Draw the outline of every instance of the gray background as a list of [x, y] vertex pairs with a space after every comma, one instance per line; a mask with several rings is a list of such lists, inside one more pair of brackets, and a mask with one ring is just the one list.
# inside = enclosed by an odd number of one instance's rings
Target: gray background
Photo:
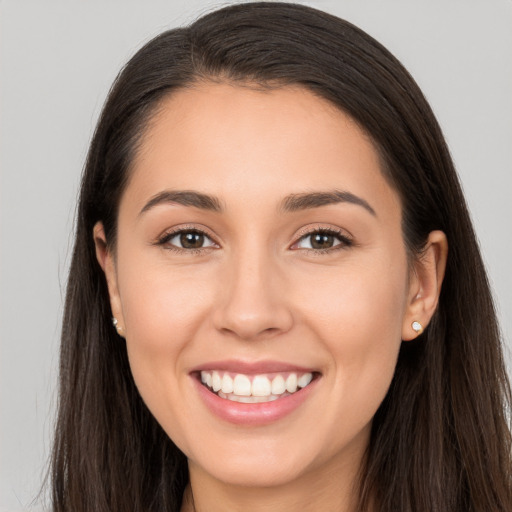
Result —
[[[227, 2], [191, 0], [142, 1], [0, 0], [0, 423], [0, 512], [41, 509], [41, 504], [30, 504], [38, 491], [49, 452], [55, 405], [57, 351], [65, 281], [71, 246], [74, 209], [78, 181], [91, 133], [110, 84], [123, 63], [145, 42], [164, 29], [190, 22], [195, 16]], [[508, 0], [337, 0], [319, 0], [306, 3], [338, 15], [360, 26], [388, 47], [406, 66], [419, 83], [433, 107], [444, 130], [463, 183], [496, 296], [508, 348], [512, 338], [512, 179], [511, 175], [512, 111], [511, 27], [512, 3]]]

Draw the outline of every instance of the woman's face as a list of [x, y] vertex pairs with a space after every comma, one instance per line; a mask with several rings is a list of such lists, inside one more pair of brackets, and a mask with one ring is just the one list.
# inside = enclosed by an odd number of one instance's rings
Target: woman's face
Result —
[[[356, 469], [367, 445], [372, 418], [389, 388], [402, 339], [412, 339], [413, 306], [420, 288], [414, 273], [410, 273], [401, 228], [401, 208], [398, 196], [382, 176], [378, 154], [370, 141], [351, 119], [325, 101], [300, 88], [284, 88], [268, 91], [225, 84], [202, 84], [168, 96], [146, 132], [120, 205], [116, 256], [107, 252], [102, 261], [108, 277], [112, 308], [125, 337], [133, 376], [141, 396], [158, 422], [190, 460], [190, 470], [227, 483], [258, 486], [284, 484], [327, 470]], [[100, 224], [96, 229], [97, 239], [102, 237]]]

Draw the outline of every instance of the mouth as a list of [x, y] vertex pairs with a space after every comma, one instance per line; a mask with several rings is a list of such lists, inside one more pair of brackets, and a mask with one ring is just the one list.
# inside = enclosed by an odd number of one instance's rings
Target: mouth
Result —
[[198, 376], [202, 385], [222, 399], [240, 403], [251, 404], [270, 402], [290, 396], [307, 387], [319, 375], [315, 372], [277, 372], [257, 374], [250, 374], [236, 373], [219, 370], [201, 370]]

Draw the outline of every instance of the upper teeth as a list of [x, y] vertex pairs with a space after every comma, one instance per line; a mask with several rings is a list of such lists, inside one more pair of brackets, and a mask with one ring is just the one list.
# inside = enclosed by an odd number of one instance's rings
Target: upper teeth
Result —
[[232, 394], [240, 396], [268, 397], [272, 395], [281, 395], [286, 392], [291, 393], [296, 392], [298, 388], [305, 388], [311, 381], [314, 375], [309, 372], [298, 375], [298, 373], [278, 374], [270, 378], [266, 375], [258, 375], [250, 376], [243, 374], [235, 374], [233, 378], [228, 372], [224, 373], [217, 371], [201, 371], [201, 381], [215, 392], [221, 392], [225, 394]]

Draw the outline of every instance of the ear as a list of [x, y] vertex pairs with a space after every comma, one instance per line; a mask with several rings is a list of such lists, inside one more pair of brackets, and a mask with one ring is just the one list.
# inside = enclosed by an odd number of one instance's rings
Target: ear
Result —
[[117, 321], [115, 327], [119, 335], [124, 337], [124, 325], [125, 325], [120, 297], [118, 288], [117, 277], [113, 253], [108, 247], [103, 225], [102, 222], [97, 222], [93, 229], [93, 235], [97, 259], [105, 275], [107, 283], [111, 308], [113, 316]]
[[[402, 328], [402, 340], [407, 341], [416, 338], [429, 323], [437, 307], [443, 279], [445, 273], [448, 250], [448, 244], [446, 236], [442, 231], [432, 231], [429, 235], [424, 251], [418, 257], [414, 263], [410, 274], [408, 295]], [[418, 322], [423, 329], [417, 330], [413, 329], [413, 322]]]

